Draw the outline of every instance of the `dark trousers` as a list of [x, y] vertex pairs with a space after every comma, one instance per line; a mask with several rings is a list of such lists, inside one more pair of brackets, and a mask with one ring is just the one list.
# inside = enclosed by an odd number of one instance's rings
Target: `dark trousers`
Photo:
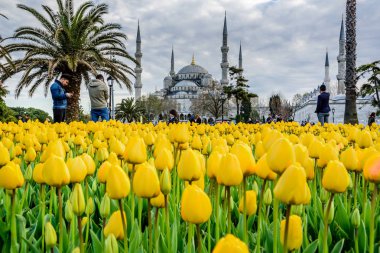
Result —
[[57, 123], [64, 122], [66, 117], [66, 109], [59, 109], [53, 108], [53, 111], [54, 123]]

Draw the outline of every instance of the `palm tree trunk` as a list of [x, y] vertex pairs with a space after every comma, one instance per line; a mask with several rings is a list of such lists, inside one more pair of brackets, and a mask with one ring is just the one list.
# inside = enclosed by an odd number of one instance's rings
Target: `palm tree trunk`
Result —
[[69, 83], [69, 85], [65, 88], [66, 92], [73, 93], [73, 96], [70, 98], [68, 98], [68, 105], [66, 114], [66, 118], [67, 122], [78, 121], [79, 119], [79, 109], [80, 93], [81, 79], [81, 75], [77, 73], [73, 73], [71, 74], [72, 78]]
[[345, 81], [346, 91], [346, 102], [344, 119], [344, 123], [349, 123], [353, 124], [358, 123], [357, 111], [356, 106], [356, 0], [347, 0], [346, 5], [346, 77]]

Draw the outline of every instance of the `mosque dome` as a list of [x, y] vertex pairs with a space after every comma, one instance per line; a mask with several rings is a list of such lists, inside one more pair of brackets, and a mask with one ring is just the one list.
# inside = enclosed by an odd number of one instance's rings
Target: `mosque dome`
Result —
[[196, 85], [194, 82], [187, 80], [183, 80], [179, 82], [174, 86], [177, 87], [197, 87], [197, 83]]
[[195, 61], [194, 56], [193, 56], [191, 64], [186, 66], [179, 70], [178, 74], [208, 74], [208, 71], [204, 68], [196, 64], [195, 65]]
[[167, 76], [163, 79], [166, 80], [170, 80], [171, 82], [172, 78], [169, 74], [169, 76]]

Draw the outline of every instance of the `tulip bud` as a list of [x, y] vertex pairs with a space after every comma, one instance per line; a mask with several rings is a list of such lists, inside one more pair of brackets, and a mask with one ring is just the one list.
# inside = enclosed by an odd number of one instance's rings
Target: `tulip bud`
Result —
[[92, 191], [92, 192], [96, 192], [97, 188], [97, 184], [96, 180], [94, 180], [91, 187]]
[[88, 217], [84, 217], [83, 219], [82, 217], [81, 224], [82, 228], [83, 228], [87, 225], [88, 219]]
[[51, 248], [55, 246], [57, 242], [57, 237], [56, 232], [54, 228], [50, 222], [47, 222], [45, 225], [45, 241], [47, 248]]
[[67, 201], [65, 207], [65, 218], [68, 222], [72, 222], [71, 221], [74, 215], [72, 205], [70, 201]]
[[81, 248], [77, 247], [73, 249], [71, 253], [80, 253], [80, 249]]
[[86, 208], [86, 214], [89, 216], [94, 212], [95, 208], [93, 199], [90, 197], [89, 199], [88, 197]]
[[109, 234], [109, 235], [105, 241], [105, 253], [118, 253], [118, 244], [116, 239], [114, 235], [113, 234]]
[[[335, 212], [334, 207], [334, 201], [332, 201], [330, 209], [328, 215], [328, 224], [330, 224], [334, 218], [334, 210]], [[327, 209], [327, 207], [326, 205], [324, 213], [326, 213]]]
[[263, 201], [265, 205], [270, 205], [272, 202], [272, 193], [270, 188], [269, 188], [265, 191], [264, 195], [264, 199]]
[[355, 209], [351, 216], [351, 223], [354, 227], [354, 228], [358, 229], [360, 224], [360, 214], [358, 208], [355, 208]]
[[259, 188], [257, 183], [255, 180], [252, 186], [252, 190], [256, 191], [254, 192], [259, 192]]
[[100, 206], [100, 209], [99, 209], [101, 217], [104, 219], [104, 218], [108, 217], [108, 216], [110, 212], [110, 199], [107, 193], [106, 193], [102, 199]]
[[27, 150], [27, 151], [24, 156], [24, 160], [29, 163], [34, 161], [36, 157], [36, 152], [34, 148], [33, 147], [29, 147]]
[[300, 205], [296, 205], [292, 206], [292, 210], [291, 208], [292, 214], [294, 214], [300, 216], [302, 216], [303, 212], [303, 206], [302, 204]]
[[323, 188], [321, 188], [320, 195], [320, 199], [322, 203], [326, 203], [329, 197], [329, 195], [328, 191], [327, 191]]
[[24, 179], [27, 181], [30, 181], [32, 178], [33, 170], [32, 172], [32, 168], [29, 164], [26, 170], [24, 175]]
[[230, 234], [229, 234], [222, 238], [217, 242], [217, 243], [213, 251], [213, 253], [233, 252], [238, 253], [248, 253], [249, 251], [247, 245], [238, 238]]
[[85, 204], [84, 196], [81, 184], [77, 184], [79, 183], [75, 184], [74, 189], [72, 193], [71, 198], [72, 206], [74, 214], [78, 216], [82, 215], [82, 214], [85, 210], [86, 205]]
[[164, 195], [168, 195], [170, 193], [171, 189], [171, 176], [169, 171], [166, 167], [160, 177], [160, 185], [161, 191]]

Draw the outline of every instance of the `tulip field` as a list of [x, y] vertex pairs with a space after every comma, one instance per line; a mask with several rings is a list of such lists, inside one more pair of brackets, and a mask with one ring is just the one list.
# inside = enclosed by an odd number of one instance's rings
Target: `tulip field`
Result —
[[188, 123], [172, 124], [160, 123], [156, 125], [136, 123], [125, 124], [113, 120], [109, 122], [89, 123], [76, 122], [55, 124], [34, 122], [0, 124], [0, 252], [148, 252], [273, 252], [277, 253], [290, 252], [380, 252], [380, 208], [378, 195], [380, 179], [380, 138], [378, 126], [331, 124], [301, 126], [297, 123], [243, 124], [192, 125]]

